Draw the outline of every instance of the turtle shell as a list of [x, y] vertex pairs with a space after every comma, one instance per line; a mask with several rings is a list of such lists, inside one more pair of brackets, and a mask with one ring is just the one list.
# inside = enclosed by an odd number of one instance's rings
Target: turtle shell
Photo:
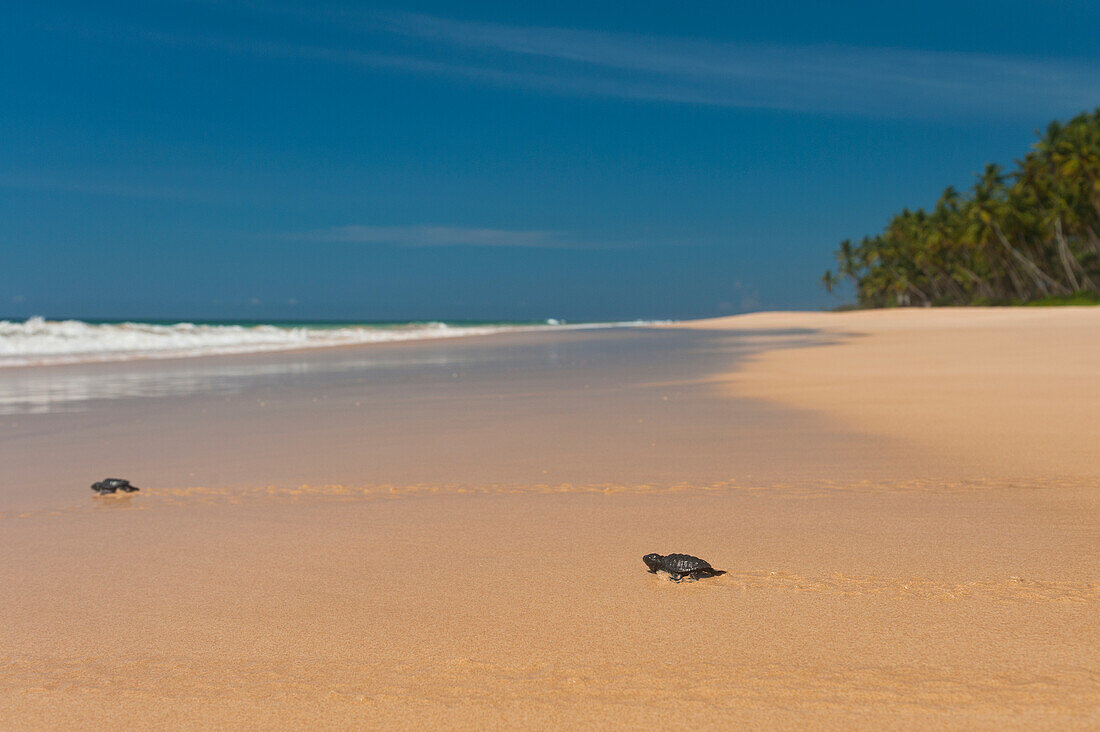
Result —
[[667, 572], [674, 573], [686, 573], [693, 572], [704, 569], [713, 569], [711, 565], [706, 561], [694, 556], [682, 554], [671, 554], [664, 557], [664, 565]]
[[92, 490], [102, 494], [114, 493], [119, 490], [128, 493], [134, 492], [139, 490], [138, 486], [133, 486], [128, 480], [116, 478], [107, 478], [103, 480], [95, 483], [91, 486]]

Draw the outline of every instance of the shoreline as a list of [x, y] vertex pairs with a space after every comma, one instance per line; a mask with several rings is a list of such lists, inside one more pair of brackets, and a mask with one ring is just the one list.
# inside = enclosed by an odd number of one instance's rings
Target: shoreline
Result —
[[[522, 324], [509, 322], [475, 324], [414, 321], [406, 324], [356, 325], [341, 327], [318, 327], [257, 323], [243, 324], [211, 324], [184, 322], [170, 324], [148, 321], [93, 322], [73, 321], [47, 321], [39, 319], [39, 327], [73, 326], [81, 330], [79, 334], [65, 333], [61, 339], [70, 343], [83, 337], [87, 349], [95, 338], [87, 333], [101, 333], [103, 329], [136, 326], [151, 332], [144, 334], [149, 347], [127, 349], [109, 348], [97, 351], [18, 354], [0, 353], [0, 372], [15, 369], [32, 369], [49, 367], [178, 360], [302, 352], [484, 337], [504, 334], [549, 331], [584, 331], [661, 325], [670, 321], [641, 321]], [[153, 344], [157, 340], [180, 336], [189, 337], [202, 329], [216, 337], [228, 331], [238, 334], [263, 329], [273, 332], [293, 333], [299, 331], [320, 335], [336, 335], [336, 339], [325, 342], [286, 341], [281, 343], [267, 342], [191, 345], [191, 350], [181, 345]], [[23, 361], [6, 360], [22, 355]], [[1, 335], [12, 339], [13, 334], [5, 333]], [[101, 341], [110, 337], [99, 335]]]
[[[980, 313], [991, 319], [1002, 313], [1037, 311], [1100, 311], [1100, 307], [1085, 305], [1045, 306], [1023, 305], [996, 306], [947, 306], [932, 308], [874, 308], [821, 311], [758, 311], [734, 315], [676, 320], [597, 321], [574, 323], [515, 323], [508, 321], [456, 321], [452, 324], [441, 321], [408, 321], [409, 325], [430, 326], [440, 323], [455, 332], [411, 338], [325, 344], [277, 345], [250, 350], [198, 353], [121, 352], [101, 358], [76, 357], [72, 360], [10, 364], [0, 363], [0, 373], [47, 368], [156, 362], [169, 362], [286, 354], [391, 346], [458, 338], [465, 339], [549, 330], [560, 331], [576, 331], [630, 328], [673, 328], [735, 330], [743, 326], [747, 333], [765, 328], [812, 328], [838, 336], [853, 335], [840, 326], [841, 321], [850, 319], [872, 325], [875, 318], [887, 319], [905, 312], [904, 318], [922, 318], [915, 313]], [[288, 322], [270, 323], [259, 321], [202, 321], [199, 325], [221, 327], [271, 327], [291, 330], [316, 324], [304, 321], [300, 325]], [[315, 328], [321, 332], [346, 327], [358, 327], [369, 330], [390, 331], [401, 323], [381, 323], [377, 325], [355, 321], [332, 321], [332, 327]], [[95, 326], [131, 324], [165, 326], [187, 324], [191, 322], [106, 320], [96, 320], [87, 322]], [[488, 331], [468, 334], [461, 333], [465, 329]]]

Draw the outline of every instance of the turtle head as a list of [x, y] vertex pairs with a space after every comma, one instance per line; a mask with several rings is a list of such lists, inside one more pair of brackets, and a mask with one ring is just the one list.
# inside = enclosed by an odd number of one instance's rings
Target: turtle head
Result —
[[650, 572], [655, 572], [660, 568], [663, 557], [661, 555], [654, 553], [644, 555], [643, 561], [649, 569]]

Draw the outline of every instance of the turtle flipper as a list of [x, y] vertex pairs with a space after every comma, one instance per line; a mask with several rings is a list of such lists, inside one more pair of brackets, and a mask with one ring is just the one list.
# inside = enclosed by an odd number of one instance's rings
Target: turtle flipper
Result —
[[711, 568], [703, 568], [690, 573], [689, 574], [694, 581], [699, 579], [715, 577], [728, 573], [724, 570], [718, 570]]

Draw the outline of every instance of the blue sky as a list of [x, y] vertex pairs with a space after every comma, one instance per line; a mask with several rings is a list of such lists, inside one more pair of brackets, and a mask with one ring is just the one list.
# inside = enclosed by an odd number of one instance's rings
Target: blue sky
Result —
[[816, 284], [840, 239], [877, 232], [891, 212], [932, 203], [946, 184], [966, 187], [985, 161], [1012, 163], [1048, 121], [1100, 105], [1100, 3], [1077, 1], [949, 3], [633, 3], [403, 3], [191, 1], [68, 3], [41, 0], [3, 4], [0, 35], [0, 316], [306, 319], [607, 319], [702, 316], [765, 308], [823, 307], [835, 303]]

